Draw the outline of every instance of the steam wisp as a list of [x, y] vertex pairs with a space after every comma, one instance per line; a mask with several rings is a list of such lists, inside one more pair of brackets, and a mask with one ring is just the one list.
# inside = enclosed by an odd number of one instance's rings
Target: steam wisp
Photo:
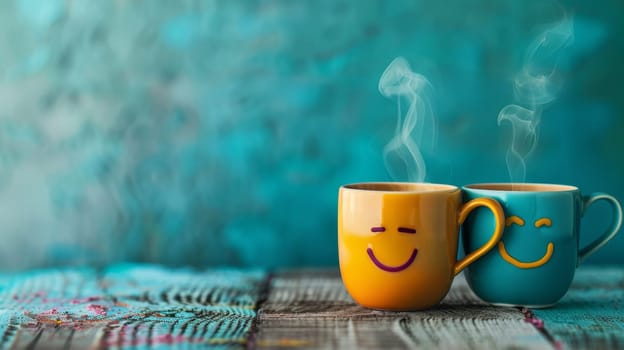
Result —
[[[430, 126], [431, 138], [435, 143], [435, 121], [430, 102], [429, 94], [432, 89], [430, 82], [422, 75], [413, 72], [405, 58], [397, 57], [391, 62], [382, 75], [379, 82], [379, 91], [384, 96], [390, 98], [397, 97], [397, 123], [394, 136], [386, 145], [383, 151], [386, 168], [394, 180], [405, 180], [413, 182], [423, 182], [426, 176], [426, 166], [421, 151], [425, 128]], [[407, 102], [408, 108], [404, 117], [402, 115], [402, 101]]]
[[557, 75], [558, 73], [557, 67], [561, 51], [570, 45], [573, 40], [573, 23], [571, 18], [565, 17], [564, 19], [556, 23], [540, 34], [527, 49], [522, 69], [516, 76], [514, 82], [514, 96], [516, 104], [506, 105], [500, 112], [498, 116], [498, 126], [502, 125], [503, 121], [508, 121], [512, 128], [512, 135], [510, 145], [506, 155], [507, 168], [512, 182], [524, 182], [526, 175], [526, 160], [536, 148], [538, 142], [540, 118], [545, 105], [555, 100], [561, 85]]

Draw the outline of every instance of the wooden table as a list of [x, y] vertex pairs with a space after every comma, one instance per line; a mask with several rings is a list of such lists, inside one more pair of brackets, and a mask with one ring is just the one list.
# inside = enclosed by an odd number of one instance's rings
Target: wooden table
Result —
[[584, 267], [578, 270], [573, 287], [556, 307], [543, 310], [526, 310], [486, 305], [474, 296], [460, 275], [445, 300], [435, 309], [419, 312], [385, 312], [369, 310], [357, 306], [346, 293], [336, 270], [303, 269], [270, 273], [258, 270], [214, 269], [205, 270], [171, 269], [149, 265], [117, 265], [102, 269], [83, 268], [51, 269], [0, 275], [0, 335], [2, 348], [51, 349], [149, 348], [275, 348], [402, 349], [406, 348], [483, 349], [624, 348], [624, 267]]

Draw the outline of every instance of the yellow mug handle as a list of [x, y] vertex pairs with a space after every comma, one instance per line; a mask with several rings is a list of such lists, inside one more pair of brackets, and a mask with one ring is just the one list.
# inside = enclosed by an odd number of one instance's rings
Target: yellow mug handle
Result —
[[472, 200], [464, 204], [460, 210], [458, 222], [461, 226], [471, 211], [478, 207], [483, 206], [491, 210], [494, 215], [495, 221], [495, 229], [491, 237], [487, 243], [472, 252], [456, 263], [454, 269], [454, 275], [456, 275], [469, 265], [487, 253], [496, 246], [502, 237], [504, 231], [505, 219], [504, 212], [499, 203], [495, 200], [488, 198], [481, 197]]

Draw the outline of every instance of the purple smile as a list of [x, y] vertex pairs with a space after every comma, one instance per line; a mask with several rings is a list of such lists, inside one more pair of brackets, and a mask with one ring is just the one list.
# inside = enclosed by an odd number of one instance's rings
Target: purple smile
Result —
[[405, 269], [411, 265], [415, 259], [418, 252], [418, 250], [414, 249], [411, 255], [408, 260], [404, 263], [398, 266], [389, 266], [384, 264], [377, 259], [374, 254], [374, 253], [371, 247], [367, 248], [367, 252], [370, 258], [375, 265], [379, 268], [385, 271], [390, 272], [399, 272]]

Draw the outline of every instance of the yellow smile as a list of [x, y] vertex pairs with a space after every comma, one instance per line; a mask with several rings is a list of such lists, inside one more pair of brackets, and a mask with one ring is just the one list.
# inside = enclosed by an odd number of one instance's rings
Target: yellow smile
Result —
[[539, 267], [543, 265], [550, 260], [553, 253], [554, 248], [554, 244], [550, 241], [547, 246], [547, 250], [544, 256], [536, 261], [530, 262], [522, 262], [512, 257], [507, 251], [502, 241], [498, 245], [498, 249], [500, 254], [504, 260], [513, 265], [519, 268], [527, 269]]

